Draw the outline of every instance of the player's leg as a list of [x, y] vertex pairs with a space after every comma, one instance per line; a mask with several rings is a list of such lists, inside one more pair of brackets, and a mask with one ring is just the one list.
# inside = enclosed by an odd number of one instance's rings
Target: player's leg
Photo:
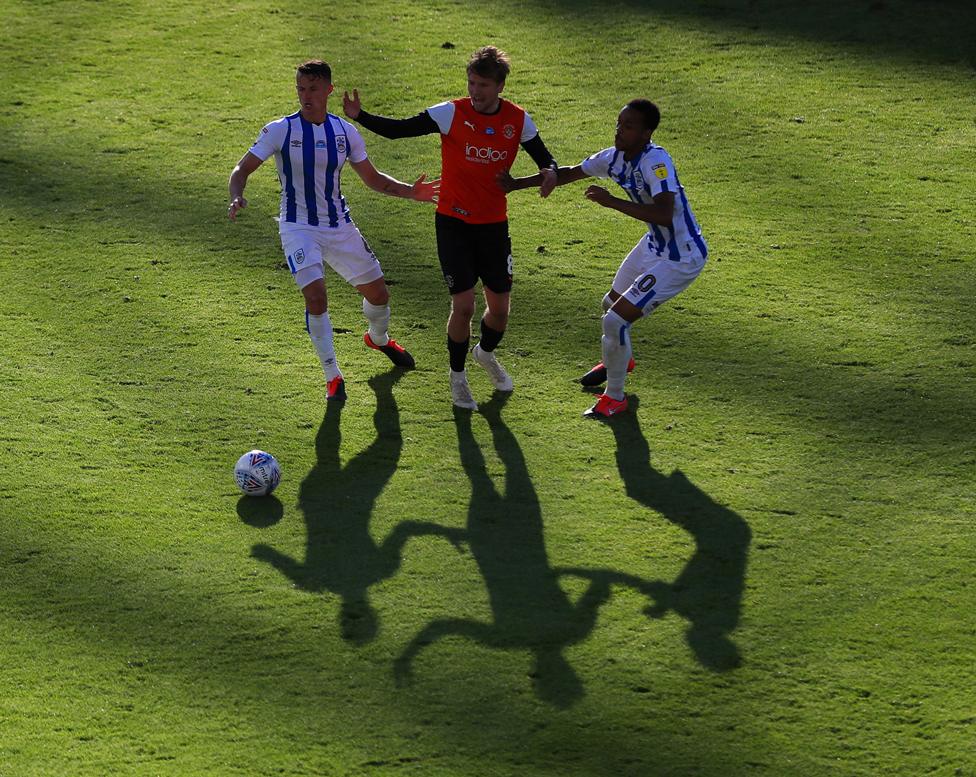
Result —
[[467, 354], [467, 345], [470, 339], [471, 322], [475, 311], [475, 293], [473, 288], [470, 288], [451, 294], [451, 304], [447, 326], [447, 334], [452, 341], [465, 346], [462, 353]]
[[303, 296], [305, 304], [305, 327], [323, 370], [327, 386], [326, 395], [329, 400], [345, 400], [345, 391], [342, 376], [335, 353], [332, 325], [328, 312], [328, 301], [320, 246], [311, 230], [295, 230], [281, 232], [282, 245], [288, 265]]
[[[339, 368], [335, 351], [333, 330], [328, 310], [326, 286], [322, 274], [323, 266], [319, 264], [300, 270], [296, 275], [296, 281], [300, 284], [306, 307], [306, 329], [324, 372], [326, 383], [326, 399], [332, 401], [344, 401], [346, 397], [343, 377]], [[315, 274], [316, 270], [320, 276], [303, 283]]]
[[510, 393], [513, 389], [512, 379], [498, 361], [494, 352], [504, 333], [507, 324], [510, 298], [510, 292], [498, 293], [485, 286], [484, 291], [486, 310], [481, 320], [481, 339], [472, 351], [472, 356], [476, 362], [486, 370], [496, 390]]
[[463, 369], [463, 359], [459, 364], [456, 356], [463, 351], [465, 359], [470, 338], [470, 326], [475, 310], [474, 288], [477, 278], [475, 271], [475, 255], [477, 235], [470, 225], [454, 218], [435, 214], [435, 226], [439, 263], [451, 297], [451, 308], [447, 324], [448, 350], [452, 357], [452, 369]]
[[497, 224], [479, 225], [480, 239], [477, 246], [478, 272], [482, 280], [486, 309], [480, 323], [480, 340], [471, 353], [473, 357], [487, 372], [496, 390], [510, 392], [514, 387], [509, 375], [499, 363], [494, 352], [502, 339], [508, 323], [513, 275], [513, 260], [507, 221]]
[[606, 371], [607, 388], [594, 405], [585, 412], [584, 416], [595, 417], [608, 417], [627, 410], [627, 400], [623, 390], [628, 366], [631, 356], [630, 325], [643, 315], [643, 310], [622, 297], [617, 299], [603, 317], [601, 342], [603, 361]]
[[363, 296], [362, 308], [368, 327], [363, 338], [365, 344], [369, 347], [382, 352], [396, 365], [409, 368], [414, 366], [413, 357], [401, 346], [389, 337], [388, 330], [391, 313], [389, 303], [390, 296], [379, 261], [354, 223], [350, 222], [328, 232], [324, 260]]
[[611, 307], [603, 317], [603, 333], [601, 339], [603, 359], [607, 369], [607, 388], [605, 393], [619, 401], [624, 399], [623, 388], [632, 351], [629, 326], [643, 316], [643, 310], [624, 298], [620, 298]]
[[[627, 255], [617, 270], [610, 289], [601, 301], [604, 315], [643, 272], [644, 266], [648, 260], [646, 242], [646, 237], [642, 239]], [[580, 384], [588, 387], [602, 385], [607, 379], [607, 372], [605, 364], [601, 361], [580, 378]], [[635, 366], [632, 357], [628, 364], [628, 372], [633, 370]]]
[[[600, 361], [580, 378], [580, 382], [583, 386], [590, 387], [602, 385], [607, 379], [607, 371], [606, 366], [603, 361]], [[602, 307], [604, 315], [611, 307], [622, 295], [611, 288], [602, 299]], [[631, 372], [635, 367], [635, 361], [632, 355], [627, 364], [627, 373]]]
[[607, 370], [607, 390], [585, 415], [608, 416], [626, 409], [626, 399], [623, 389], [631, 358], [630, 327], [632, 323], [649, 314], [665, 302], [683, 291], [696, 279], [704, 264], [704, 258], [694, 258], [676, 262], [649, 256], [644, 266], [644, 271], [614, 303], [604, 316], [602, 342], [604, 362]]
[[411, 369], [416, 365], [413, 357], [395, 340], [388, 336], [388, 327], [390, 319], [389, 292], [384, 279], [380, 278], [365, 284], [356, 285], [356, 288], [363, 297], [363, 311], [368, 323], [368, 328], [363, 338], [366, 345], [385, 354], [396, 366]]
[[470, 391], [465, 366], [470, 339], [470, 327], [475, 308], [475, 297], [473, 288], [468, 289], [451, 295], [451, 308], [447, 328], [447, 343], [450, 365], [450, 381], [453, 404], [459, 407], [473, 410], [477, 409], [477, 405]]
[[450, 366], [450, 380], [452, 400], [456, 406], [467, 409], [476, 409], [477, 405], [472, 396], [468, 384], [465, 366], [470, 340], [470, 328], [475, 309], [474, 289], [476, 277], [473, 271], [474, 258], [473, 247], [475, 240], [469, 225], [455, 218], [435, 214], [435, 227], [439, 263], [451, 297], [451, 308], [447, 324], [447, 344]]

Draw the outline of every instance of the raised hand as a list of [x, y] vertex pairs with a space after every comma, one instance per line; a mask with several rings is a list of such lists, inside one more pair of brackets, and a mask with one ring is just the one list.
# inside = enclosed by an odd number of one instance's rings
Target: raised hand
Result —
[[586, 190], [584, 194], [585, 197], [603, 206], [607, 206], [614, 198], [612, 194], [605, 188], [597, 185], [591, 185]]
[[344, 91], [343, 96], [343, 110], [347, 117], [354, 120], [357, 119], [361, 111], [361, 102], [357, 89], [353, 89], [353, 97], [350, 98], [348, 91]]
[[432, 181], [425, 181], [426, 174], [421, 174], [417, 180], [412, 184], [410, 198], [422, 202], [438, 202], [439, 194], [441, 180], [439, 178]]

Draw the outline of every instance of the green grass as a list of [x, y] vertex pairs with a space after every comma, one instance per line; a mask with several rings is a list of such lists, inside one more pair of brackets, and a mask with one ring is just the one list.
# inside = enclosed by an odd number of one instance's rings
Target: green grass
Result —
[[[0, 481], [0, 774], [659, 775], [976, 775], [973, 518], [976, 350], [972, 245], [974, 241], [973, 15], [964, 3], [611, 2], [595, 13], [583, 2], [284, 4], [0, 2], [5, 44], [0, 51], [0, 436], [8, 461]], [[591, 398], [572, 381], [598, 359], [599, 299], [642, 226], [584, 200], [578, 184], [541, 201], [528, 191], [509, 198], [517, 275], [511, 327], [500, 350], [518, 390], [465, 422], [448, 404], [443, 330], [448, 302], [437, 270], [430, 209], [368, 192], [348, 173], [344, 193], [393, 284], [393, 334], [413, 351], [420, 368], [395, 380], [359, 340], [363, 324], [355, 293], [333, 281], [330, 306], [351, 398], [340, 415], [324, 416], [322, 381], [274, 229], [278, 184], [267, 165], [248, 184], [249, 207], [236, 225], [226, 221], [226, 176], [265, 122], [293, 110], [293, 65], [311, 55], [331, 61], [338, 91], [357, 86], [367, 108], [401, 117], [463, 93], [466, 55], [489, 41], [509, 50], [515, 65], [505, 94], [528, 108], [563, 165], [610, 144], [615, 113], [633, 95], [655, 98], [665, 116], [655, 139], [671, 151], [710, 245], [712, 260], [692, 289], [633, 330], [639, 367], [627, 384], [638, 410], [610, 426], [579, 418]], [[241, 500], [230, 476], [236, 456], [254, 446], [275, 452], [285, 476], [273, 499]], [[372, 160], [401, 179], [440, 168], [436, 138], [392, 142], [365, 134]], [[488, 380], [473, 371], [475, 397], [488, 399]]]

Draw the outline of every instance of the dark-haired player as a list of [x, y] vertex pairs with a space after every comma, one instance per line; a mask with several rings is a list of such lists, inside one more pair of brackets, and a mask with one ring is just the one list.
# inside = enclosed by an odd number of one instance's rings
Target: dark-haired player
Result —
[[358, 89], [344, 95], [345, 115], [386, 138], [412, 137], [436, 133], [441, 134], [442, 182], [435, 220], [439, 262], [453, 302], [447, 328], [452, 400], [457, 407], [477, 409], [468, 385], [465, 367], [475, 306], [474, 286], [481, 279], [486, 308], [480, 324], [481, 339], [472, 351], [472, 358], [486, 370], [497, 391], [512, 391], [513, 382], [494, 355], [508, 322], [513, 266], [505, 192], [499, 187], [495, 176], [510, 169], [521, 144], [539, 167], [540, 194], [547, 197], [556, 184], [556, 163], [540, 138], [533, 120], [522, 108], [500, 97], [510, 70], [508, 55], [491, 45], [475, 51], [467, 65], [468, 97], [437, 104], [410, 118], [397, 120], [371, 114], [362, 109]]
[[[557, 169], [557, 186], [591, 177], [608, 178], [616, 182], [627, 194], [627, 199], [617, 198], [602, 186], [590, 185], [584, 195], [595, 202], [646, 223], [648, 231], [622, 262], [603, 301], [602, 338], [603, 361], [581, 378], [583, 385], [592, 386], [607, 382], [606, 391], [584, 415], [591, 417], [608, 417], [626, 410], [628, 403], [623, 389], [627, 373], [634, 368], [629, 329], [632, 324], [687, 288], [701, 272], [707, 258], [707, 248], [669, 154], [650, 140], [661, 118], [657, 105], [645, 99], [634, 99], [619, 112], [613, 146], [594, 154], [578, 165]], [[515, 179], [502, 172], [498, 183], [507, 191], [535, 186], [541, 180], [538, 175]]]
[[233, 221], [246, 203], [243, 193], [249, 176], [268, 158], [274, 155], [282, 188], [279, 230], [286, 261], [305, 299], [306, 327], [325, 374], [327, 400], [345, 400], [344, 381], [336, 359], [324, 277], [323, 260], [363, 296], [362, 309], [369, 325], [363, 339], [367, 346], [385, 353], [398, 367], [414, 367], [412, 356], [387, 334], [390, 317], [389, 293], [380, 264], [351, 218], [340, 188], [340, 172], [347, 161], [369, 188], [388, 195], [428, 202], [436, 200], [439, 181], [426, 182], [422, 174], [413, 185], [401, 182], [376, 169], [368, 158], [362, 136], [352, 124], [327, 112], [328, 99], [333, 90], [331, 67], [321, 60], [310, 60], [297, 67], [296, 87], [300, 111], [267, 124], [234, 169], [229, 180], [229, 216]]

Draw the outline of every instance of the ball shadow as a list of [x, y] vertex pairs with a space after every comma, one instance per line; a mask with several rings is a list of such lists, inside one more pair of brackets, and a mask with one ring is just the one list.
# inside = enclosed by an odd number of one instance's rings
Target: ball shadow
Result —
[[237, 514], [244, 523], [255, 528], [267, 528], [279, 522], [283, 516], [283, 505], [273, 494], [261, 497], [243, 496], [237, 502]]

